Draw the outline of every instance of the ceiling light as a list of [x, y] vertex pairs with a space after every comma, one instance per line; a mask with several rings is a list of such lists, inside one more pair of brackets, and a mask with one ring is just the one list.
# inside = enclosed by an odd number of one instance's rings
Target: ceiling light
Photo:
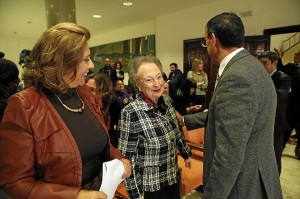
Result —
[[123, 2], [123, 5], [126, 6], [132, 6], [134, 4], [131, 2]]
[[101, 15], [93, 15], [93, 18], [97, 18], [98, 19], [102, 17]]

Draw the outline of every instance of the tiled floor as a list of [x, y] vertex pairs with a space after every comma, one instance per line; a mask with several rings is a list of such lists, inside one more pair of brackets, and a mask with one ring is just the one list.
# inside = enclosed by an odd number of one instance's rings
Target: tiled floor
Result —
[[[288, 144], [283, 152], [282, 161], [282, 170], [280, 178], [282, 188], [283, 196], [284, 199], [300, 199], [300, 160], [297, 160], [294, 152], [295, 146], [296, 145]], [[184, 199], [200, 199], [202, 198], [200, 193], [196, 191], [192, 191], [192, 192], [181, 198]]]

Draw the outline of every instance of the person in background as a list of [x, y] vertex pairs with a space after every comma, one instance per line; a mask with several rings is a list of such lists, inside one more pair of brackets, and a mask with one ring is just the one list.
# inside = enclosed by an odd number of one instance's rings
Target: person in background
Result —
[[165, 198], [180, 199], [180, 189], [179, 170], [177, 160], [177, 148], [185, 160], [186, 166], [191, 168], [191, 152], [185, 141], [184, 136], [178, 125], [176, 118], [175, 110], [170, 99], [167, 95], [163, 95], [164, 91], [164, 82], [162, 74], [162, 66], [160, 61], [156, 58], [152, 56], [140, 56], [130, 60], [128, 67], [130, 82], [137, 87], [138, 93], [135, 100], [123, 108], [120, 115], [118, 126], [118, 132], [120, 130], [119, 149], [132, 163], [133, 168], [132, 175], [125, 180], [127, 190], [131, 199], [160, 199]]
[[117, 80], [115, 83], [114, 88], [116, 96], [118, 97], [123, 104], [124, 106], [128, 104], [129, 102], [133, 101], [133, 99], [129, 94], [128, 95], [126, 90], [124, 84], [122, 80]]
[[111, 62], [110, 58], [106, 57], [108, 58], [105, 58], [105, 66], [103, 68], [99, 69], [99, 73], [102, 73], [108, 75], [113, 83], [117, 80], [117, 74], [116, 69], [111, 66]]
[[[287, 142], [288, 142], [290, 137], [295, 138], [297, 138], [297, 146], [295, 149], [295, 154], [298, 159], [300, 159], [300, 122], [298, 118], [299, 118], [300, 110], [300, 84], [299, 80], [300, 62], [300, 50], [297, 50], [294, 54], [294, 63], [288, 63], [284, 65], [282, 62], [282, 57], [284, 53], [275, 48], [275, 52], [278, 54], [279, 58], [277, 68], [288, 75], [292, 78], [292, 86], [291, 91], [289, 97], [289, 102], [287, 112], [287, 119], [290, 127], [285, 133], [283, 145], [283, 147], [285, 147]], [[294, 129], [296, 134], [291, 136], [291, 135], [293, 131]]]
[[134, 100], [137, 93], [137, 91], [136, 91], [134, 86], [133, 86], [129, 80], [128, 79], [128, 84], [126, 90], [129, 95], [130, 95]]
[[274, 131], [274, 147], [277, 165], [279, 174], [281, 173], [281, 165], [282, 147], [283, 143], [284, 133], [289, 127], [286, 116], [287, 112], [288, 99], [289, 91], [291, 88], [291, 78], [287, 75], [281, 71], [277, 70], [277, 66], [279, 57], [275, 52], [268, 51], [261, 53], [258, 57], [259, 60], [270, 75], [272, 79], [275, 86], [277, 97], [277, 104], [275, 120]]
[[121, 111], [126, 105], [132, 101], [133, 101], [133, 98], [129, 95], [127, 93], [125, 89], [123, 81], [119, 79], [119, 80], [116, 81], [114, 86], [115, 96], [116, 96], [111, 107], [110, 106], [111, 121], [109, 134], [110, 134], [111, 142], [117, 149], [118, 145], [118, 141], [120, 136], [118, 130], [117, 132], [118, 120], [119, 116]]
[[0, 60], [0, 123], [1, 123], [3, 115], [4, 112], [7, 106], [7, 102], [10, 96], [14, 94], [18, 91], [18, 86], [20, 81], [19, 76], [19, 71], [16, 64], [13, 62], [9, 60], [2, 58]]
[[181, 83], [184, 78], [184, 76], [182, 72], [178, 68], [177, 64], [175, 63], [171, 63], [170, 66], [170, 71], [171, 71], [168, 77], [169, 88], [170, 94], [171, 99], [174, 100], [176, 98], [176, 94], [179, 87]]
[[276, 48], [274, 48], [274, 50], [277, 54], [279, 58], [277, 66], [278, 70], [279, 70], [285, 73], [291, 77], [292, 77], [294, 72], [298, 69], [300, 68], [300, 50], [297, 50], [294, 54], [293, 60], [294, 58], [294, 63], [288, 63], [284, 65], [282, 61], [282, 58], [284, 54], [285, 53], [280, 51]]
[[192, 79], [184, 79], [181, 84], [179, 90], [178, 88], [176, 98], [173, 102], [175, 109], [178, 112], [182, 115], [191, 114], [197, 112], [201, 110], [201, 106], [193, 104], [193, 96], [197, 87], [197, 82]]
[[93, 63], [90, 58], [90, 50], [87, 42], [90, 37], [90, 32], [85, 28], [72, 23], [60, 23], [45, 31], [34, 46], [31, 52], [30, 61], [26, 68], [23, 78], [25, 83], [25, 89], [11, 96], [0, 127], [0, 188], [11, 198], [26, 198], [61, 199], [65, 198], [80, 199], [88, 198], [92, 199], [107, 198], [107, 195], [99, 190], [101, 183], [103, 162], [116, 158], [120, 160], [124, 166], [123, 178], [131, 175], [131, 163], [118, 150], [111, 146], [102, 113], [99, 109], [98, 101], [85, 84], [85, 79], [89, 69], [94, 67]]
[[164, 94], [169, 96], [169, 85], [166, 81], [164, 84]]
[[298, 160], [300, 160], [300, 116], [299, 118], [300, 112], [300, 68], [294, 72], [294, 73], [292, 77], [292, 82], [291, 89], [292, 91], [290, 95], [290, 99], [289, 103], [293, 105], [293, 109], [291, 111], [289, 123], [290, 126], [290, 130], [291, 132], [294, 128], [295, 129], [297, 138], [297, 142], [295, 150], [295, 154]]
[[206, 91], [208, 84], [208, 80], [207, 75], [204, 71], [203, 69], [204, 65], [204, 61], [201, 59], [197, 59], [197, 58], [193, 60], [192, 65], [192, 70], [187, 72], [187, 78], [190, 78], [196, 81], [197, 82], [197, 86], [196, 90], [195, 99], [194, 103], [198, 105], [202, 105], [203, 109], [205, 105]]
[[124, 71], [122, 71], [122, 63], [120, 61], [116, 61], [114, 64], [114, 68], [116, 69], [117, 79], [121, 79], [120, 80], [124, 81]]
[[219, 65], [218, 78], [212, 99], [209, 104], [208, 112], [200, 112], [182, 117], [179, 113], [177, 115], [180, 123], [186, 125], [187, 131], [201, 127], [205, 127], [204, 151], [204, 169], [203, 186], [204, 190], [203, 199], [228, 198], [283, 199], [274, 150], [274, 142], [272, 138], [274, 134], [274, 126], [276, 110], [276, 93], [274, 85], [269, 75], [258, 60], [243, 48], [245, 30], [241, 18], [234, 13], [224, 12], [210, 19], [205, 27], [203, 45], [207, 47], [207, 51], [209, 56], [213, 61], [215, 65]]
[[106, 124], [109, 129], [109, 127], [111, 122], [110, 118], [110, 107], [113, 103], [115, 101], [115, 97], [116, 97], [114, 92], [113, 85], [109, 77], [105, 74], [94, 74], [92, 73], [87, 75], [86, 83], [89, 87], [94, 95], [96, 95], [100, 100], [98, 104], [100, 109], [102, 113]]

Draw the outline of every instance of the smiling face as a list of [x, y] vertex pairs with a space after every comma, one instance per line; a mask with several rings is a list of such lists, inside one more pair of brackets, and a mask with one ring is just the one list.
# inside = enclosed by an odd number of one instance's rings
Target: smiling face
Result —
[[71, 73], [67, 78], [66, 76], [66, 81], [69, 82], [69, 87], [72, 88], [76, 88], [76, 87], [84, 85], [85, 83], [86, 76], [89, 70], [90, 69], [94, 68], [94, 65], [91, 59], [90, 58], [90, 50], [88, 45], [86, 45], [84, 49], [84, 53], [82, 61], [77, 65], [77, 71], [76, 76], [74, 80], [71, 80]]
[[142, 65], [141, 65], [138, 70], [138, 77], [137, 86], [142, 93], [146, 95], [149, 99], [155, 103], [157, 103], [159, 98], [162, 96], [165, 90], [164, 87], [164, 82], [163, 78], [162, 73], [157, 65], [153, 63], [146, 63]]

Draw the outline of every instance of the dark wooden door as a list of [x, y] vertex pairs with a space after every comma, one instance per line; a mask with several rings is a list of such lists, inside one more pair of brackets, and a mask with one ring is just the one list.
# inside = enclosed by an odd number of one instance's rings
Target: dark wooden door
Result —
[[[200, 58], [204, 60], [205, 66], [204, 65], [204, 70], [207, 74], [209, 83], [208, 85], [206, 102], [206, 106], [207, 108], [210, 100], [211, 100], [214, 90], [217, 75], [219, 67], [218, 65], [214, 65], [208, 55], [207, 52], [206, 48], [201, 45], [201, 40], [204, 38], [198, 38], [196, 39], [184, 40], [184, 74], [187, 75], [187, 72], [191, 70], [192, 64], [192, 60], [196, 58]], [[260, 53], [264, 51], [269, 50], [270, 46], [270, 36], [268, 35], [262, 35], [260, 36], [246, 36], [244, 40], [244, 48], [248, 50], [251, 54], [257, 57]]]

